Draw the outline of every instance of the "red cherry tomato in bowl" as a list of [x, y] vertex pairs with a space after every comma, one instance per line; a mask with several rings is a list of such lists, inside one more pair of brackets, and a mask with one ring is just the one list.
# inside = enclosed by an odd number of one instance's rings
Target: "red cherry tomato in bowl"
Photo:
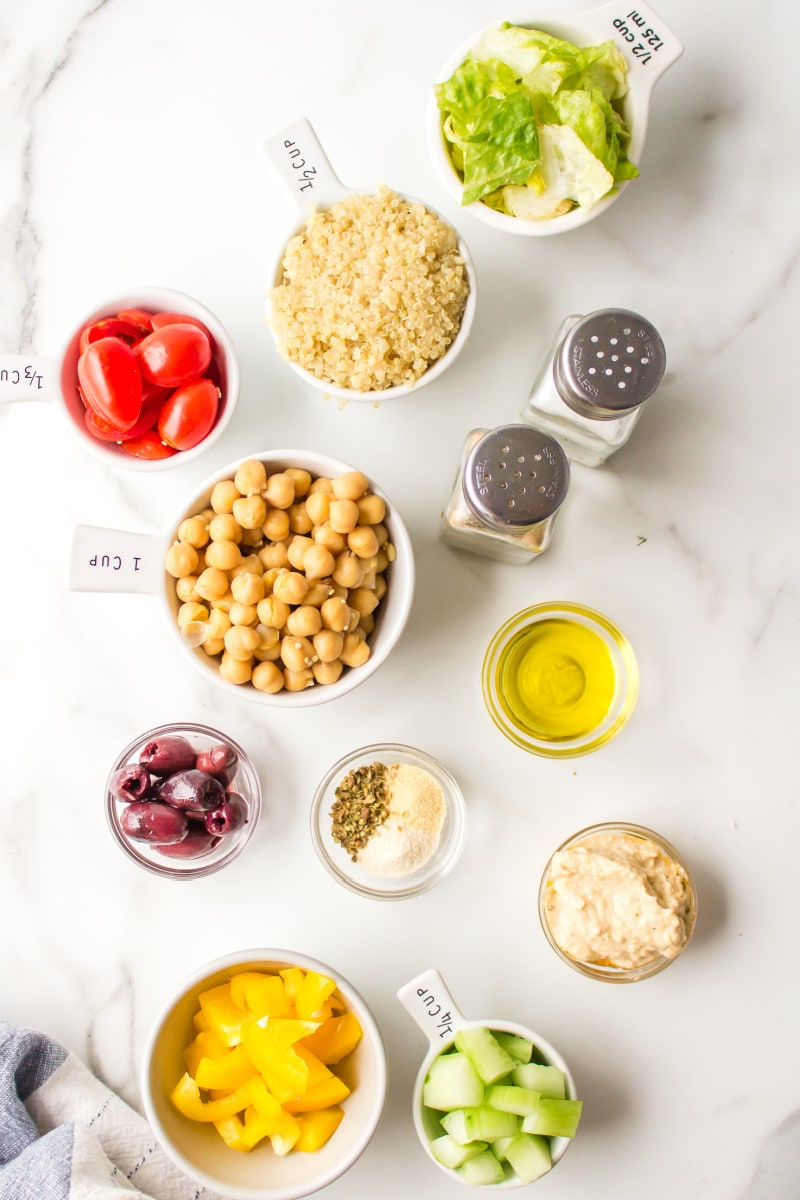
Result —
[[200, 378], [211, 361], [211, 346], [208, 336], [192, 323], [180, 323], [161, 327], [145, 337], [138, 343], [135, 350], [142, 376], [149, 381], [163, 387], [180, 387]]
[[130, 429], [138, 420], [142, 406], [142, 379], [137, 357], [127, 343], [116, 337], [104, 337], [90, 343], [79, 357], [77, 367], [79, 382], [87, 404], [111, 427], [124, 431]]
[[175, 390], [163, 406], [158, 422], [158, 432], [163, 441], [177, 450], [187, 450], [200, 443], [210, 432], [217, 417], [219, 402], [219, 391], [211, 380], [203, 378]]
[[176, 454], [176, 450], [169, 446], [165, 445], [155, 431], [149, 430], [136, 437], [121, 443], [121, 449], [134, 457], [149, 460], [166, 459]]
[[162, 313], [154, 313], [151, 318], [153, 330], [157, 330], [166, 325], [177, 324], [189, 324], [193, 325], [204, 332], [211, 343], [212, 339], [208, 328], [197, 318], [188, 315], [168, 312]]

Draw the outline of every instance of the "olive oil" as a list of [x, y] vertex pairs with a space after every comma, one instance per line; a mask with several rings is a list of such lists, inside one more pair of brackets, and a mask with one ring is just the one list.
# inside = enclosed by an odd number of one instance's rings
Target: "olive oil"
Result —
[[544, 742], [562, 742], [585, 737], [601, 726], [612, 707], [617, 692], [617, 677], [614, 659], [610, 648], [598, 633], [577, 621], [562, 617], [554, 617], [533, 622], [519, 630], [503, 649], [496, 666], [496, 690], [498, 703], [509, 721], [520, 730]]

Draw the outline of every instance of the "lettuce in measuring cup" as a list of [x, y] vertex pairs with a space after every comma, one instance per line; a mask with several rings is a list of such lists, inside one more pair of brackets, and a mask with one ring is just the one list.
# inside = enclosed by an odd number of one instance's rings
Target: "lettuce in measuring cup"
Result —
[[507, 24], [486, 33], [448, 80], [435, 86], [436, 101], [443, 114], [443, 132], [453, 164], [464, 180], [462, 204], [480, 201], [506, 214], [530, 220], [550, 219], [579, 206], [588, 210], [621, 182], [639, 174], [625, 153], [631, 136], [615, 103], [627, 93], [627, 63], [612, 41], [582, 48], [539, 31]]

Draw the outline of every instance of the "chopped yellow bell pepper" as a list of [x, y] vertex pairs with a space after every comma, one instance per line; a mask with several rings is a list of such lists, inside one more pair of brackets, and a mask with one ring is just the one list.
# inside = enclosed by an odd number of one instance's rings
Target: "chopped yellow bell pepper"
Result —
[[288, 1100], [283, 1104], [286, 1111], [294, 1114], [314, 1111], [339, 1104], [350, 1094], [350, 1090], [346, 1084], [336, 1076], [332, 1074], [329, 1078], [323, 1080], [308, 1089], [300, 1096]]
[[269, 978], [264, 972], [255, 972], [243, 971], [234, 975], [231, 979], [229, 985], [232, 999], [235, 1004], [244, 1011], [247, 1011], [249, 1006], [246, 1000], [246, 990], [248, 983]]
[[293, 1003], [302, 984], [305, 973], [300, 967], [290, 967], [279, 970], [279, 974], [284, 983], [288, 997]]
[[310, 1050], [324, 1063], [329, 1065], [337, 1063], [354, 1049], [362, 1037], [362, 1031], [359, 1023], [353, 1012], [346, 1012], [339, 1016], [332, 1017], [322, 1023], [318, 1029], [303, 1040], [303, 1045]]
[[278, 1129], [270, 1137], [274, 1153], [282, 1157], [287, 1155], [292, 1150], [300, 1136], [300, 1127], [297, 1121], [289, 1114], [284, 1112]]
[[333, 1074], [327, 1066], [311, 1051], [300, 1041], [294, 1044], [293, 1049], [298, 1056], [305, 1062], [308, 1068], [307, 1088], [315, 1085]]
[[177, 1109], [185, 1116], [196, 1121], [210, 1123], [227, 1118], [244, 1110], [250, 1104], [250, 1092], [247, 1084], [230, 1092], [222, 1099], [203, 1101], [198, 1086], [188, 1073], [185, 1073], [171, 1093], [171, 1098]]
[[292, 1005], [287, 994], [285, 984], [279, 976], [264, 976], [261, 978], [248, 981], [245, 986], [244, 992], [248, 1009], [251, 1014], [257, 1018], [265, 1016], [276, 1017], [282, 1017], [291, 1015]]
[[330, 1006], [325, 1003], [336, 988], [335, 981], [313, 970], [308, 970], [294, 1000], [299, 1019], [312, 1020], [321, 1020], [330, 1016], [331, 1012]]
[[214, 1126], [227, 1145], [232, 1148], [244, 1152], [249, 1152], [252, 1148], [245, 1138], [245, 1127], [239, 1116], [233, 1115], [228, 1118], [214, 1122]]
[[192, 1077], [196, 1076], [197, 1066], [202, 1058], [222, 1058], [229, 1052], [227, 1046], [214, 1034], [209, 1031], [203, 1031], [187, 1046], [184, 1052], [184, 1062], [187, 1070]]
[[308, 1152], [315, 1151], [321, 1148], [329, 1139], [338, 1127], [344, 1115], [344, 1110], [338, 1106], [304, 1114], [298, 1117], [298, 1122], [300, 1126], [300, 1134], [295, 1144], [295, 1149]]
[[237, 1045], [241, 1040], [241, 1027], [245, 1014], [234, 1001], [231, 994], [231, 987], [229, 983], [208, 990], [200, 994], [198, 998], [201, 1009], [211, 1030], [229, 1047]]
[[194, 1074], [195, 1081], [201, 1088], [212, 1089], [235, 1089], [257, 1075], [257, 1070], [243, 1044], [228, 1051], [223, 1058], [202, 1057]]
[[290, 1045], [282, 1045], [279, 1040], [268, 1034], [266, 1029], [256, 1022], [250, 1021], [243, 1024], [242, 1031], [245, 1047], [252, 1063], [261, 1074], [270, 1090], [280, 1102], [303, 1095], [308, 1083], [309, 1067]]

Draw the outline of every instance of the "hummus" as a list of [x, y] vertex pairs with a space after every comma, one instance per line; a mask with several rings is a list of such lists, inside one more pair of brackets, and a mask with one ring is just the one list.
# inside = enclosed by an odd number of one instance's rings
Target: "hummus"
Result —
[[553, 938], [562, 951], [576, 961], [625, 969], [639, 968], [661, 957], [672, 959], [678, 955], [691, 934], [694, 918], [692, 890], [686, 871], [651, 840], [630, 833], [608, 830], [591, 834], [553, 855], [550, 866], [545, 901], [545, 915]]

